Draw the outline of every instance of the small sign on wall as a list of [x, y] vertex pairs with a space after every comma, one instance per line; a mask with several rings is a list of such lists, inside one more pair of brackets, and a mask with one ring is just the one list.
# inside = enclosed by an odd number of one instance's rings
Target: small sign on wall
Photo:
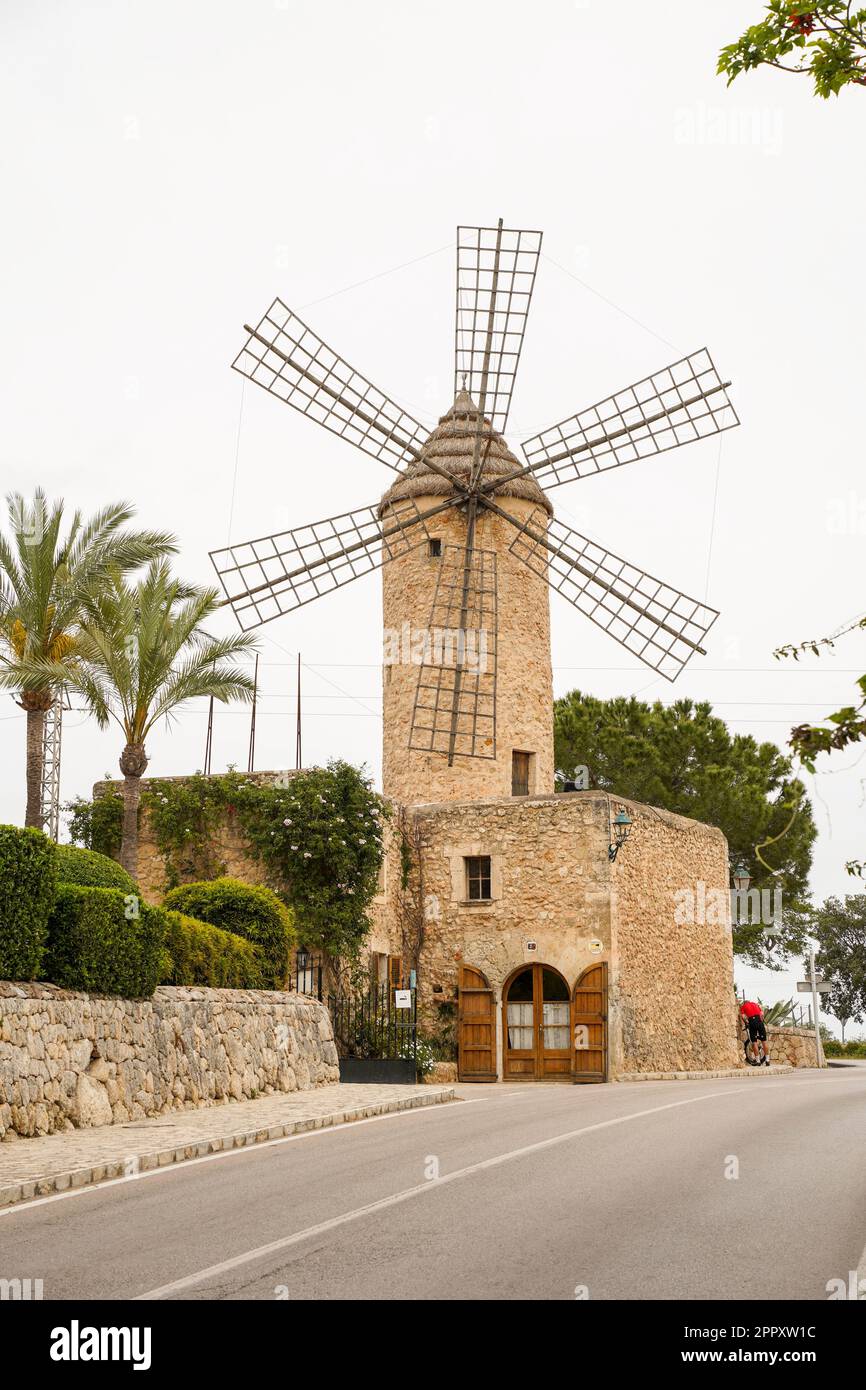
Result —
[[411, 997], [411, 990], [400, 989], [395, 991], [395, 1007], [398, 1009], [411, 1009], [412, 1000]]
[[589, 941], [588, 946], [590, 953], [595, 954], [600, 954], [603, 950], [603, 944], [601, 940], [597, 938], [594, 938]]
[[525, 943], [525, 950], [529, 953], [534, 953], [538, 951], [537, 942], [534, 940], [530, 940]]

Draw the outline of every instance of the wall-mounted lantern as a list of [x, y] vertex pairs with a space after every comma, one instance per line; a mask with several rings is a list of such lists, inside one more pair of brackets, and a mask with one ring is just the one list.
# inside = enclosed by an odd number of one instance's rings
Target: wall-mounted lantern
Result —
[[619, 849], [630, 836], [633, 823], [625, 808], [621, 807], [614, 818], [612, 824], [612, 839], [609, 845], [609, 859], [612, 863], [616, 858]]
[[732, 869], [732, 879], [734, 888], [738, 893], [748, 891], [751, 880], [748, 869], [741, 859]]

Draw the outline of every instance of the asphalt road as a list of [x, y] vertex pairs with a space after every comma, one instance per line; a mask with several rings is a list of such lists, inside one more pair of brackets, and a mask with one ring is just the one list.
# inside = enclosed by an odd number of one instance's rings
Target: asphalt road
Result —
[[866, 1068], [761, 1079], [575, 1087], [518, 1085], [460, 1088], [466, 1100], [299, 1137], [163, 1170], [158, 1174], [29, 1204], [0, 1214], [0, 1278], [43, 1278], [45, 1299], [155, 1297], [189, 1299], [631, 1299], [772, 1298], [826, 1300], [827, 1281], [861, 1268], [866, 1246]]

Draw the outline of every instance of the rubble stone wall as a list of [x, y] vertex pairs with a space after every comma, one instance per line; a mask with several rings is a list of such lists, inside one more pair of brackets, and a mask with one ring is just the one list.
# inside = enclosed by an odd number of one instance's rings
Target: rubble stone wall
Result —
[[339, 1081], [338, 1060], [327, 1008], [312, 998], [279, 992], [160, 987], [152, 999], [138, 1001], [62, 990], [51, 985], [0, 983], [0, 1139], [46, 1134], [61, 1130], [125, 1122], [170, 1111], [254, 1098], [264, 1094], [308, 1089]]
[[614, 1070], [627, 1072], [711, 1070], [739, 1065], [740, 1057], [733, 1004], [733, 962], [727, 841], [718, 829], [663, 811], [612, 797], [614, 807], [625, 806], [633, 820], [631, 834], [617, 854], [612, 873], [613, 958], [611, 1012], [617, 1026], [611, 1029]]
[[[767, 1026], [768, 1044], [772, 1063], [788, 1064], [796, 1068], [817, 1068], [815, 1034], [813, 1029], [796, 1027], [791, 1028]], [[827, 1065], [825, 1057], [823, 1065]]]

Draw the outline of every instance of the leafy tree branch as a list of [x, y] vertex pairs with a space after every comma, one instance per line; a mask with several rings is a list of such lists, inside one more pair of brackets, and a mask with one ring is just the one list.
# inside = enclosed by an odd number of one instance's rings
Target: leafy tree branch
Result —
[[763, 21], [751, 26], [735, 41], [721, 49], [716, 71], [727, 76], [729, 86], [741, 74], [766, 65], [790, 73], [811, 74], [815, 94], [826, 99], [850, 85], [866, 86], [866, 11], [842, 0], [829, 0], [825, 3], [804, 3], [800, 0], [770, 0]]

